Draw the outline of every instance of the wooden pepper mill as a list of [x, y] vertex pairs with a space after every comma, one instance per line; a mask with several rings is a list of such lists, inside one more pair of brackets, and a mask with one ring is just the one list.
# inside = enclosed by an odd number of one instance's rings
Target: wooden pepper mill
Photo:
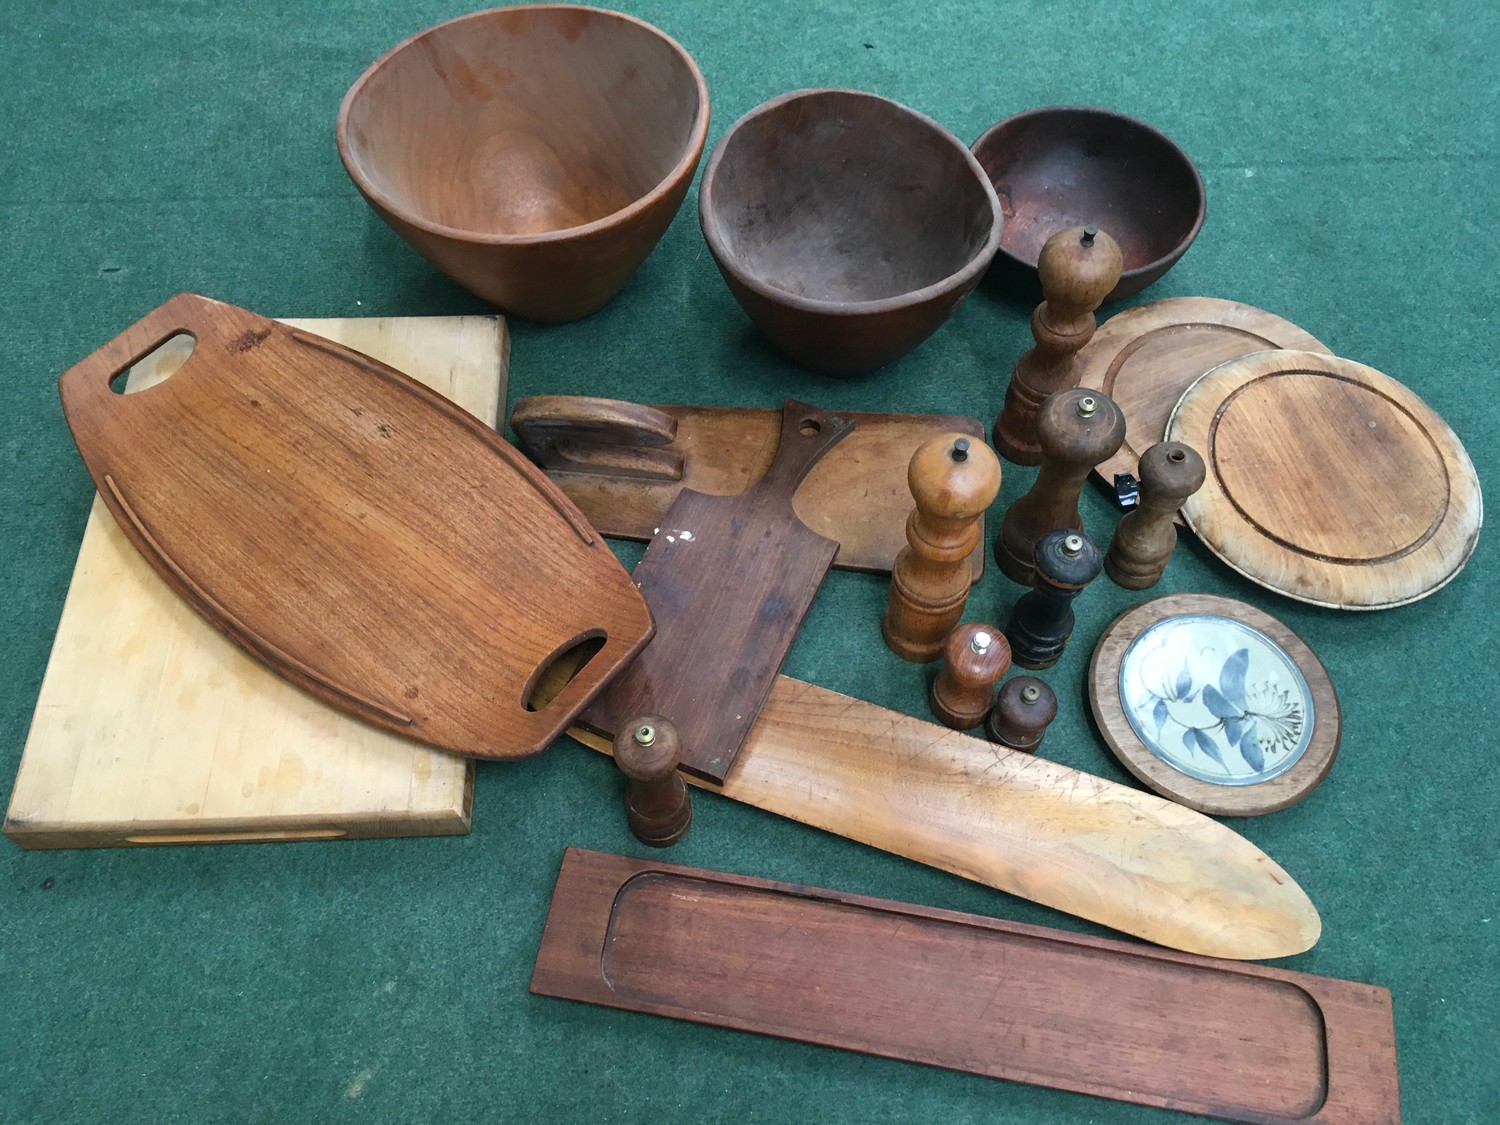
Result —
[[640, 842], [655, 847], [668, 847], [682, 839], [691, 824], [691, 803], [687, 786], [677, 771], [680, 760], [680, 742], [674, 726], [662, 716], [642, 715], [623, 724], [613, 743], [614, 761], [628, 779], [625, 798], [628, 825]]
[[1105, 571], [1115, 583], [1125, 588], [1137, 590], [1149, 588], [1160, 579], [1178, 539], [1173, 517], [1185, 500], [1201, 487], [1205, 479], [1205, 465], [1200, 455], [1189, 446], [1176, 442], [1161, 442], [1150, 447], [1140, 459], [1137, 472], [1140, 482], [1139, 506], [1125, 515], [1118, 525], [1105, 558]]
[[998, 458], [984, 443], [961, 434], [951, 433], [932, 438], [918, 448], [909, 463], [908, 484], [916, 504], [905, 526], [908, 544], [896, 558], [881, 632], [892, 651], [911, 662], [931, 662], [941, 654], [944, 639], [960, 621], [973, 578], [969, 558], [979, 538], [978, 521], [998, 495], [1002, 473]]
[[1010, 680], [1001, 688], [996, 703], [985, 720], [985, 731], [989, 740], [1012, 749], [1034, 754], [1039, 747], [1048, 727], [1056, 716], [1057, 704], [1055, 694], [1047, 684], [1036, 677], [1020, 676]]
[[1031, 489], [1009, 506], [993, 548], [997, 562], [1007, 576], [1024, 585], [1032, 584], [1034, 546], [1043, 535], [1055, 529], [1083, 529], [1077, 505], [1084, 479], [1093, 467], [1116, 453], [1125, 439], [1125, 421], [1117, 405], [1101, 392], [1080, 387], [1051, 394], [1037, 414], [1037, 430], [1043, 454], [1041, 469]]
[[1080, 531], [1057, 529], [1043, 536], [1036, 544], [1033, 589], [1020, 597], [1014, 606], [1006, 631], [1015, 665], [1032, 669], [1050, 668], [1062, 655], [1074, 625], [1073, 600], [1101, 570], [1102, 558], [1096, 546]]
[[929, 696], [930, 707], [939, 721], [954, 729], [968, 730], [981, 725], [994, 700], [994, 685], [1007, 671], [1011, 662], [1010, 647], [1000, 631], [986, 624], [972, 623], [959, 626], [949, 634], [943, 645], [944, 665], [933, 683]]
[[1038, 269], [1045, 299], [1034, 311], [1030, 325], [1036, 344], [1016, 361], [993, 433], [994, 444], [1004, 458], [1016, 464], [1038, 465], [1043, 455], [1036, 428], [1038, 407], [1050, 394], [1077, 386], [1080, 376], [1076, 354], [1089, 342], [1096, 330], [1094, 312], [1118, 283], [1123, 263], [1121, 251], [1113, 238], [1091, 226], [1066, 228], [1050, 237], [1039, 254]]

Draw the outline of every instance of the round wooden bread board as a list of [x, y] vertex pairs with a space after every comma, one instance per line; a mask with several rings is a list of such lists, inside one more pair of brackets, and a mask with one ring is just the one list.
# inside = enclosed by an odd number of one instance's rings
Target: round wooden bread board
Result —
[[1126, 439], [1118, 453], [1095, 468], [1094, 477], [1112, 492], [1115, 474], [1135, 474], [1140, 456], [1150, 446], [1163, 440], [1168, 418], [1184, 391], [1211, 368], [1244, 354], [1274, 348], [1328, 352], [1322, 343], [1290, 321], [1253, 306], [1211, 297], [1176, 297], [1150, 302], [1115, 315], [1101, 325], [1091, 341], [1078, 354], [1080, 385], [1102, 391], [1114, 400], [1126, 417]]
[[1109, 625], [1092, 655], [1088, 678], [1090, 706], [1104, 740], [1127, 770], [1152, 791], [1200, 812], [1222, 816], [1250, 816], [1277, 811], [1305, 798], [1330, 771], [1340, 742], [1341, 718], [1337, 696], [1326, 670], [1311, 649], [1280, 621], [1240, 601], [1205, 594], [1179, 594], [1157, 598], [1132, 608]]
[[1419, 600], [1451, 581], [1472, 554], [1482, 522], [1482, 497], [1473, 465], [1457, 435], [1417, 395], [1391, 377], [1354, 361], [1312, 352], [1262, 351], [1219, 365], [1188, 389], [1170, 417], [1166, 437], [1197, 448], [1207, 464], [1206, 484], [1183, 504], [1182, 513], [1193, 531], [1215, 555], [1246, 578], [1295, 600], [1337, 609], [1381, 610]]

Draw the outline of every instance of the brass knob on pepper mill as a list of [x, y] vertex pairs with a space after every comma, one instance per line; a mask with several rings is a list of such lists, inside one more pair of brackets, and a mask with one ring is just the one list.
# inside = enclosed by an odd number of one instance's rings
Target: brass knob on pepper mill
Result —
[[972, 582], [970, 556], [979, 540], [978, 521], [997, 496], [1002, 478], [999, 460], [983, 442], [958, 432], [932, 438], [917, 449], [909, 463], [908, 484], [916, 504], [905, 526], [908, 545], [900, 551], [894, 563], [882, 633], [890, 650], [908, 661], [930, 662], [940, 655], [944, 638], [959, 623]]
[[993, 701], [995, 684], [1009, 668], [1011, 661], [1009, 644], [998, 630], [988, 625], [972, 623], [957, 627], [944, 641], [945, 664], [934, 681], [929, 696], [931, 709], [940, 721], [953, 729], [968, 730], [981, 724]]
[[1036, 428], [1038, 407], [1052, 393], [1077, 386], [1081, 374], [1076, 356], [1096, 331], [1094, 312], [1119, 281], [1123, 262], [1120, 248], [1108, 234], [1088, 226], [1067, 228], [1051, 236], [1043, 246], [1037, 263], [1045, 300], [1035, 309], [1030, 323], [1036, 346], [1021, 355], [1015, 365], [993, 433], [995, 447], [1009, 462], [1026, 465], [1040, 464], [1043, 455]]
[[1201, 456], [1189, 446], [1176, 442], [1161, 442], [1150, 447], [1140, 458], [1137, 473], [1141, 482], [1139, 506], [1124, 516], [1118, 525], [1105, 558], [1105, 571], [1115, 583], [1125, 588], [1138, 590], [1149, 588], [1160, 579], [1177, 543], [1177, 535], [1173, 517], [1185, 500], [1204, 484], [1206, 469]]
[[1012, 503], [1006, 512], [994, 548], [996, 561], [1007, 576], [1024, 585], [1032, 584], [1034, 546], [1043, 535], [1055, 529], [1083, 529], [1077, 501], [1085, 478], [1094, 466], [1114, 455], [1125, 439], [1124, 415], [1109, 397], [1098, 391], [1075, 387], [1049, 396], [1037, 414], [1037, 430], [1042, 452], [1042, 466], [1031, 489]]
[[616, 764], [628, 779], [625, 798], [628, 824], [632, 832], [641, 842], [654, 847], [667, 847], [676, 843], [686, 834], [691, 822], [691, 804], [687, 786], [677, 772], [681, 750], [678, 735], [671, 722], [657, 715], [643, 715], [635, 718], [622, 726], [614, 741], [613, 752]]
[[1097, 576], [1102, 566], [1102, 558], [1093, 543], [1081, 532], [1057, 529], [1042, 537], [1036, 544], [1033, 589], [1016, 601], [1006, 631], [1015, 665], [1031, 669], [1049, 668], [1061, 657], [1074, 626], [1073, 601], [1086, 585]]
[[1057, 702], [1054, 692], [1045, 682], [1033, 676], [1018, 676], [1006, 682], [1000, 690], [998, 697], [985, 722], [985, 732], [990, 741], [1018, 751], [1033, 753], [1039, 748], [1047, 729], [1057, 714]]

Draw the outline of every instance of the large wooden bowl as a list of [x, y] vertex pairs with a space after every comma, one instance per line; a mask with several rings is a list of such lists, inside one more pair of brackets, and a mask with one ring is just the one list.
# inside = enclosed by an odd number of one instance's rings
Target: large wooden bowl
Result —
[[699, 209], [704, 238], [732, 292], [751, 319], [772, 342], [800, 365], [828, 374], [851, 374], [875, 369], [911, 351], [941, 325], [982, 276], [999, 245], [1002, 221], [998, 199], [977, 161], [956, 137], [927, 117], [882, 97], [850, 90], [820, 89], [789, 93], [757, 107], [730, 128], [712, 154], [700, 186]]
[[1005, 216], [1005, 233], [991, 275], [1018, 296], [1040, 300], [1041, 290], [1036, 268], [1041, 247], [1052, 234], [1072, 226], [1093, 224], [1108, 232], [1121, 247], [1124, 267], [1120, 281], [1105, 300], [1114, 301], [1135, 294], [1160, 278], [1182, 257], [1197, 236], [1205, 218], [1205, 191], [1200, 175], [1189, 157], [1161, 132], [1133, 118], [1103, 109], [1080, 107], [1046, 107], [1017, 114], [991, 127], [972, 147], [998, 193]]
[[616, 294], [655, 246], [683, 200], [705, 143], [709, 114], [707, 87], [697, 65], [679, 44], [642, 20], [602, 9], [550, 4], [493, 9], [453, 19], [411, 37], [376, 60], [349, 89], [338, 115], [339, 152], [354, 183], [379, 215], [427, 259], [475, 294], [521, 317], [552, 322], [575, 319], [597, 310]]

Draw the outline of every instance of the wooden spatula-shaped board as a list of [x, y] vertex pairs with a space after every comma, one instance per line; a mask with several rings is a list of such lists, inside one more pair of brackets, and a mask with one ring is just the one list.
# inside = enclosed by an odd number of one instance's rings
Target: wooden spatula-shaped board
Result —
[[720, 497], [682, 490], [633, 574], [658, 624], [654, 642], [583, 715], [584, 724], [611, 735], [636, 714], [662, 714], [675, 723], [683, 746], [683, 768], [716, 781], [723, 778], [757, 714], [837, 551], [837, 544], [809, 530], [793, 512], [792, 495], [817, 460], [853, 428], [849, 420], [788, 399], [775, 461], [762, 479], [745, 493]]
[[[293, 683], [363, 719], [440, 747], [480, 757], [514, 758], [542, 751], [652, 632], [644, 600], [602, 540], [555, 486], [481, 422], [397, 371], [331, 342], [198, 295], [178, 295], [61, 376], [64, 412], [102, 497], [128, 536], [168, 584], [226, 635]], [[172, 378], [139, 394], [115, 395], [109, 381], [179, 332], [195, 337], [195, 352]], [[589, 641], [602, 646], [561, 693], [539, 712], [526, 709], [534, 680], [559, 656]]]

